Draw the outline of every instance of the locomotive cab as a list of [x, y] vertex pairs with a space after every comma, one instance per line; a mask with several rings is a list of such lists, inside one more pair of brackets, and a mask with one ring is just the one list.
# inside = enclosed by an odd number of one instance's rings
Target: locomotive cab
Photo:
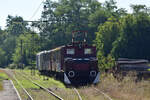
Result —
[[98, 61], [96, 57], [96, 48], [95, 46], [91, 46], [87, 45], [85, 41], [84, 42], [74, 41], [73, 40], [72, 44], [66, 45], [64, 49], [64, 68], [63, 66], [65, 72], [64, 79], [65, 83], [70, 84], [88, 83], [95, 83], [95, 84], [99, 82], [99, 78], [100, 74], [98, 70]]

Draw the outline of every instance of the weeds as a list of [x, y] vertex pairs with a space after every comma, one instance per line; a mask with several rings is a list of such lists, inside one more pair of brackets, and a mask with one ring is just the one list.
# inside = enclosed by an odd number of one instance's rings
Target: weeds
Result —
[[6, 75], [4, 71], [0, 70], [0, 91], [3, 90], [3, 86], [2, 81], [4, 80], [8, 80], [9, 79], [7, 75]]
[[150, 92], [150, 81], [142, 80], [138, 82], [136, 82], [136, 80], [135, 73], [131, 73], [129, 74], [125, 77], [124, 78], [122, 81], [119, 81], [112, 76], [114, 75], [107, 74], [103, 74], [102, 77], [101, 82], [98, 86], [98, 88], [102, 90], [110, 95], [114, 98], [116, 98], [120, 100], [149, 100], [150, 96], [149, 94]]
[[2, 82], [0, 80], [0, 91], [3, 90]]
[[[57, 100], [56, 98], [50, 95], [46, 92], [43, 92], [43, 90], [39, 89], [32, 85], [29, 80], [23, 77], [22, 75], [24, 75], [35, 82], [51, 90], [66, 100], [77, 100], [78, 98], [78, 97], [74, 92], [72, 89], [66, 88], [64, 84], [63, 83], [59, 81], [54, 79], [55, 78], [48, 77], [41, 75], [39, 75], [39, 73], [36, 69], [35, 74], [36, 75], [31, 75], [31, 71], [29, 70], [16, 70], [15, 69], [16, 77], [23, 86], [29, 91], [30, 91], [31, 95], [34, 95], [33, 99], [34, 98], [36, 100]], [[19, 93], [21, 93], [21, 97], [25, 99], [24, 94], [20, 88], [16, 85], [18, 90], [19, 90]], [[46, 80], [43, 80], [44, 79]]]

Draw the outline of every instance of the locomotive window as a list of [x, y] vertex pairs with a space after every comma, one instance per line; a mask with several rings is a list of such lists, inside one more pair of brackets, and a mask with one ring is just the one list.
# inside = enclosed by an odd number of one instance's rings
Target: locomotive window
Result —
[[92, 54], [92, 50], [90, 48], [86, 48], [84, 51], [84, 54]]
[[73, 49], [67, 49], [67, 54], [74, 55], [75, 54], [75, 50]]

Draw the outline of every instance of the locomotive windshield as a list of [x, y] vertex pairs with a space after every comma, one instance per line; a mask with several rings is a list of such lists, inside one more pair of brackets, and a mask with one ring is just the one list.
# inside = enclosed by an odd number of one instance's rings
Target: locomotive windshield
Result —
[[73, 49], [67, 49], [67, 54], [72, 55], [76, 54], [75, 53], [75, 50]]
[[84, 54], [87, 55], [88, 54], [92, 54], [92, 50], [89, 48], [85, 48], [84, 50]]

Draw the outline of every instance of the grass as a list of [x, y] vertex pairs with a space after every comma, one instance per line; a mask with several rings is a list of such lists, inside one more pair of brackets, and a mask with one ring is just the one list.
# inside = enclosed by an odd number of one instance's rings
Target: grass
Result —
[[[43, 81], [44, 77], [43, 75], [39, 75], [38, 71], [35, 71], [35, 75], [31, 75], [31, 71], [29, 70], [15, 70], [15, 75], [16, 77], [19, 81], [24, 87], [26, 89], [33, 95], [35, 100], [58, 100], [55, 97], [51, 96], [42, 90], [38, 87], [31, 83], [30, 82], [29, 80], [24, 78], [23, 75], [24, 75], [30, 79], [31, 79], [35, 82], [45, 87], [46, 88], [50, 89], [61, 97], [65, 99], [66, 100], [78, 100], [78, 96], [77, 95], [72, 89], [66, 88], [64, 84], [63, 83], [59, 81], [49, 77], [48, 80], [44, 80]], [[25, 98], [25, 95], [20, 87], [15, 83], [15, 85], [17, 89], [21, 95], [22, 98]], [[46, 99], [43, 99], [44, 98]]]
[[[66, 88], [66, 87], [63, 83], [59, 81], [54, 79], [55, 78], [50, 77], [46, 77], [42, 75], [39, 75], [39, 73], [36, 69], [35, 74], [36, 75], [31, 75], [31, 71], [29, 70], [23, 70], [23, 73], [27, 74], [25, 75], [31, 78], [33, 79], [31, 80], [33, 80], [39, 84], [45, 87], [46, 88], [48, 88], [52, 90], [56, 93], [58, 94], [63, 98], [65, 98], [65, 100], [76, 100], [79, 98], [77, 96], [72, 89]], [[44, 78], [48, 78], [48, 80], [43, 80]]]
[[[38, 83], [45, 86], [47, 88], [56, 86], [55, 87], [61, 88], [65, 88], [65, 85], [61, 82], [57, 80], [53, 79], [55, 78], [46, 77], [42, 75], [39, 75], [39, 73], [36, 69], [35, 74], [36, 75], [31, 75], [31, 71], [29, 70], [23, 70], [23, 74], [24, 72], [25, 74], [26, 75], [31, 78], [33, 78], [31, 79]], [[46, 80], [42, 80], [45, 78], [49, 78]], [[18, 69], [17, 71], [19, 71]]]
[[102, 77], [101, 82], [98, 86], [97, 88], [98, 88], [108, 94], [113, 98], [116, 98], [118, 100], [149, 100], [150, 96], [149, 94], [150, 92], [150, 81], [146, 80], [144, 80], [137, 82], [135, 81], [136, 77], [132, 77], [132, 75], [126, 76], [123, 81], [119, 81], [114, 78], [113, 75], [103, 74]]
[[[150, 92], [150, 81], [146, 80], [138, 81], [140, 82], [135, 82], [135, 78], [136, 78], [132, 73], [124, 78], [124, 80], [120, 81], [119, 81], [113, 77], [113, 75], [103, 73], [105, 74], [101, 74], [101, 80], [99, 84], [95, 87], [98, 89], [109, 95], [113, 100], [149, 100], [150, 96], [149, 94]], [[20, 74], [22, 74], [45, 87], [50, 89], [54, 92], [59, 95], [66, 100], [78, 100], [77, 94], [71, 89], [65, 87], [65, 85], [59, 81], [56, 80], [52, 78], [48, 78], [48, 80], [43, 80], [44, 76], [39, 76], [39, 75], [38, 71], [34, 72], [36, 73], [35, 75], [31, 75], [31, 71], [29, 70], [15, 70], [17, 79], [22, 83], [27, 90], [31, 93], [35, 100], [50, 100], [48, 99], [57, 100], [52, 96], [51, 96], [32, 84], [27, 80], [23, 78]], [[103, 96], [103, 95], [96, 91], [91, 88], [93, 86], [87, 86], [79, 88], [78, 89], [83, 99], [84, 100], [107, 100], [109, 99]], [[19, 88], [19, 93], [24, 96], [23, 94], [24, 94], [22, 90], [20, 89]]]
[[149, 100], [150, 96], [150, 82], [149, 80], [135, 81], [136, 79], [135, 73], [131, 73], [127, 76], [121, 81], [119, 81], [115, 78], [114, 78], [112, 74], [107, 74], [103, 73], [102, 75], [101, 73], [101, 79], [100, 83], [95, 86], [89, 86], [81, 87], [81, 89], [79, 89], [80, 93], [83, 98], [83, 100], [107, 100], [109, 99], [105, 97], [99, 92], [98, 92], [91, 88], [92, 87], [94, 87], [102, 91], [112, 98], [114, 100]]
[[2, 81], [4, 80], [8, 80], [9, 79], [7, 75], [6, 75], [4, 71], [0, 70], [0, 91], [4, 89], [3, 88]]
[[[51, 96], [50, 96], [42, 90], [37, 86], [33, 84], [28, 80], [23, 77], [24, 76], [20, 75], [24, 73], [22, 71], [18, 70], [15, 72], [15, 75], [20, 84], [24, 87], [35, 100], [49, 100], [45, 98], [52, 98], [52, 100], [55, 100], [55, 98]], [[25, 93], [18, 83], [14, 80], [13, 79], [14, 84], [18, 91], [22, 99], [28, 99], [27, 95]], [[19, 73], [21, 72], [21, 74]], [[27, 76], [28, 78], [28, 75]]]

